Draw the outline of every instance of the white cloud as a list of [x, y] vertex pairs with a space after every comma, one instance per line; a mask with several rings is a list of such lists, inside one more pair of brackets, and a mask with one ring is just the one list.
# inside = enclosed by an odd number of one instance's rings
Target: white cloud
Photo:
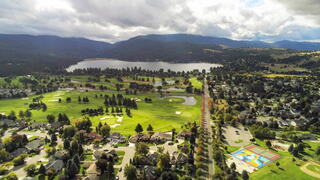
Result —
[[0, 33], [52, 34], [63, 36], [73, 36], [84, 37], [115, 42], [113, 41], [123, 40], [140, 34], [159, 33], [189, 33], [206, 35], [227, 37], [235, 39], [259, 39], [272, 41], [274, 40], [288, 38], [292, 40], [305, 40], [320, 39], [320, 33], [319, 29], [320, 19], [319, 8], [320, 2], [317, 0], [294, 1], [294, 4], [284, 0], [217, 0], [213, 1], [203, 0], [110, 0], [92, 0], [88, 1], [68, 0], [0, 0]]

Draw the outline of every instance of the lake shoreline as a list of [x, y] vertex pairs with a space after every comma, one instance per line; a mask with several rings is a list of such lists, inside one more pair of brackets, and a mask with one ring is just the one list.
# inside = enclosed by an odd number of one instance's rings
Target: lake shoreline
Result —
[[75, 70], [75, 69], [98, 68], [104, 69], [109, 68], [119, 69], [126, 68], [136, 68], [136, 67], [149, 70], [158, 70], [162, 69], [166, 71], [166, 70], [177, 71], [175, 72], [182, 71], [191, 71], [196, 70], [196, 69], [200, 71], [204, 69], [208, 71], [209, 71], [210, 68], [222, 67], [224, 65], [219, 64], [204, 62], [187, 62], [189, 63], [181, 62], [183, 63], [176, 62], [154, 61], [127, 61], [109, 58], [87, 58], [73, 65], [72, 65], [65, 69], [69, 72], [71, 72]]

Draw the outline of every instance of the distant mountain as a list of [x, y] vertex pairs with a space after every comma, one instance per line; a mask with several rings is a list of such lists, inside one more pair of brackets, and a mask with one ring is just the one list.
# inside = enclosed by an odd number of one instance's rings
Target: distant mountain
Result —
[[261, 41], [240, 41], [216, 37], [186, 34], [167, 34], [163, 35], [155, 34], [137, 36], [124, 41], [117, 42], [113, 44], [81, 38], [64, 38], [56, 36], [7, 35], [5, 34], [0, 34], [0, 75], [11, 74], [22, 74], [26, 72], [39, 71], [53, 71], [64, 68], [85, 58], [103, 57], [108, 58], [115, 58], [133, 61], [157, 61], [180, 62], [202, 61], [215, 62], [232, 61], [236, 59], [257, 59], [270, 62], [272, 61], [271, 53], [275, 51], [286, 51], [281, 49], [272, 49], [275, 48], [280, 48], [296, 50], [320, 50], [320, 43], [285, 41], [281, 41], [273, 43], [269, 43]]
[[154, 61], [171, 61], [178, 62], [199, 60], [208, 59], [204, 57], [204, 49], [211, 49], [220, 50], [223, 48], [218, 45], [214, 44], [198, 44], [190, 42], [178, 41], [164, 41], [157, 39], [140, 37], [140, 36], [116, 43], [110, 48], [101, 56], [126, 60]]
[[162, 41], [167, 42], [186, 42], [196, 44], [207, 44], [222, 45], [227, 46], [231, 48], [253, 48], [251, 47], [258, 48], [269, 48], [273, 47], [269, 44], [261, 41], [238, 41], [225, 38], [214, 37], [208, 36], [195, 35], [187, 34], [167, 34], [163, 35], [155, 34], [150, 34], [152, 35], [138, 36], [128, 40], [137, 39], [146, 39]]
[[42, 36], [20, 35], [8, 35], [0, 34], [0, 57], [7, 56], [14, 59], [17, 54], [21, 54], [23, 57], [23, 54], [34, 55], [39, 55], [53, 57], [67, 57], [76, 58], [95, 57], [99, 55], [103, 51], [111, 47], [110, 43], [103, 42], [90, 40], [82, 38], [63, 38], [56, 36]]
[[98, 57], [103, 52], [110, 48], [111, 44], [104, 42], [94, 41], [82, 38], [63, 38], [55, 36], [42, 36], [20, 35], [12, 35], [0, 34], [0, 76], [5, 75], [12, 74], [16, 75], [28, 73], [36, 71], [54, 71], [60, 69], [83, 59], [83, 58]]
[[302, 51], [307, 50], [320, 50], [320, 43], [308, 42], [300, 42], [284, 40], [283, 41], [279, 41], [272, 44], [275, 47], [283, 48], [287, 49], [300, 50]]

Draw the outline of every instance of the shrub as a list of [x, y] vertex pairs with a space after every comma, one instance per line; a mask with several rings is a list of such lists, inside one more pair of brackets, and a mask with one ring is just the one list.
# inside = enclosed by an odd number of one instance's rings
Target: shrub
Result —
[[8, 173], [8, 169], [5, 167], [0, 167], [0, 175], [4, 175], [4, 174]]
[[13, 162], [14, 166], [18, 166], [24, 164], [25, 162], [25, 158], [28, 156], [25, 154], [23, 154], [13, 159]]

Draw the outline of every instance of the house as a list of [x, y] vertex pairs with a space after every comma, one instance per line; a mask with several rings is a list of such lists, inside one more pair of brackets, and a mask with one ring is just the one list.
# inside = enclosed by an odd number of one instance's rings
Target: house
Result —
[[100, 159], [103, 155], [109, 156], [107, 157], [112, 156], [116, 161], [117, 155], [117, 154], [115, 150], [111, 150], [107, 152], [95, 151], [93, 154], [93, 155], [96, 160]]
[[171, 157], [172, 162], [178, 166], [184, 165], [184, 164], [188, 162], [188, 158], [185, 154], [177, 152], [174, 152], [172, 155], [172, 159]]
[[61, 151], [57, 151], [54, 155], [55, 160], [56, 159], [65, 160], [69, 155], [68, 151], [64, 150], [59, 150]]
[[145, 177], [149, 177], [146, 179], [152, 180], [156, 180], [157, 178], [156, 171], [156, 167], [154, 166], [149, 166], [147, 165], [143, 167], [143, 172], [145, 175]]
[[64, 162], [61, 160], [52, 160], [54, 159], [50, 160], [48, 164], [46, 165], [45, 166], [46, 170], [52, 169], [55, 173], [57, 173], [61, 171], [61, 170], [64, 166]]
[[102, 140], [103, 138], [101, 135], [95, 132], [92, 132], [88, 133], [84, 133], [84, 135], [85, 139], [89, 141], [98, 140]]
[[111, 142], [111, 144], [125, 143], [126, 141], [125, 137], [119, 133], [115, 132], [111, 134], [109, 138]]
[[19, 148], [10, 153], [10, 157], [13, 158], [14, 158], [22, 154], [27, 154], [28, 152], [27, 148]]
[[279, 126], [282, 127], [289, 126], [289, 122], [285, 120], [280, 120], [279, 122]]
[[133, 143], [142, 142], [149, 142], [150, 140], [151, 135], [147, 134], [146, 134], [139, 133], [135, 135], [130, 137], [129, 140], [129, 142]]
[[53, 122], [48, 125], [48, 129], [54, 129], [58, 131], [58, 130], [62, 129], [64, 125], [68, 125], [67, 124], [66, 122]]
[[157, 164], [158, 160], [159, 154], [155, 153], [151, 154], [147, 154], [147, 158], [150, 160], [151, 164], [155, 166]]
[[39, 139], [35, 139], [37, 140], [34, 140], [28, 143], [25, 147], [29, 152], [39, 152], [41, 150], [41, 146], [45, 145], [44, 144], [44, 142]]
[[94, 151], [93, 155], [96, 160], [97, 160], [101, 158], [103, 153], [101, 151], [95, 150], [97, 151]]
[[186, 130], [182, 130], [177, 136], [178, 139], [190, 139], [191, 135], [191, 131]]
[[29, 130], [36, 129], [42, 129], [47, 128], [48, 124], [47, 122], [34, 122], [30, 124], [29, 123], [28, 128]]
[[304, 140], [309, 140], [316, 141], [317, 140], [316, 136], [312, 135], [314, 134], [306, 133], [302, 133], [300, 136], [301, 139]]
[[170, 132], [156, 132], [151, 136], [150, 141], [158, 143], [163, 143], [167, 141], [171, 141], [172, 139], [172, 133]]

